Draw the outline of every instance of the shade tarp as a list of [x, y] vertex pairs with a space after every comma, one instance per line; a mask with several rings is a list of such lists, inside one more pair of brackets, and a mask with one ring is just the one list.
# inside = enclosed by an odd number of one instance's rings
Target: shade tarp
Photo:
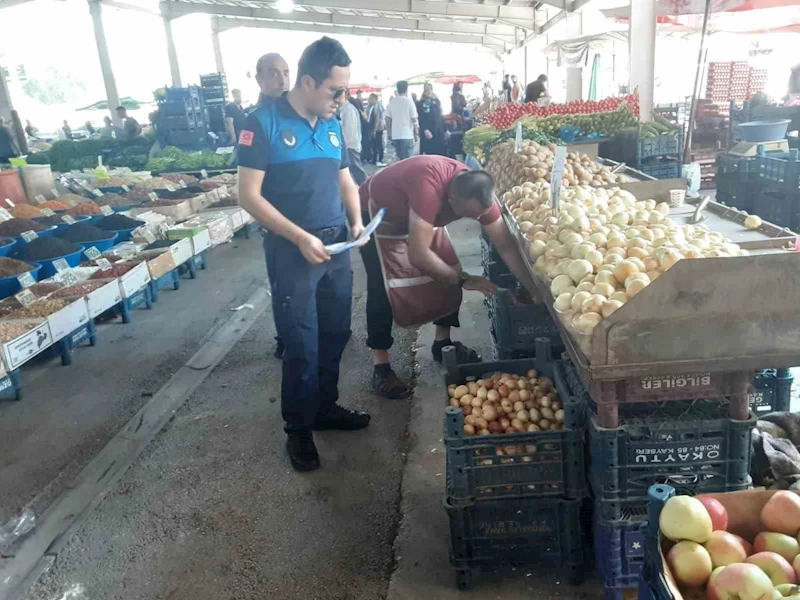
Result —
[[[120, 99], [120, 104], [127, 109], [132, 110], [137, 110], [147, 102], [138, 101], [131, 97], [125, 97]], [[108, 110], [109, 106], [107, 100], [103, 100], [87, 106], [77, 109], [79, 111], [103, 110]], [[118, 107], [112, 107], [115, 109]]]
[[363, 93], [376, 93], [381, 91], [382, 87], [380, 87], [370, 84], [362, 83], [364, 84], [356, 84], [348, 86], [348, 88], [351, 94], [357, 93], [359, 90]]
[[417, 75], [406, 80], [411, 85], [421, 85], [427, 83], [435, 83], [447, 85], [451, 85], [457, 83], [478, 83], [482, 80], [478, 76], [472, 75], [458, 75], [448, 74], [444, 72], [430, 72]]

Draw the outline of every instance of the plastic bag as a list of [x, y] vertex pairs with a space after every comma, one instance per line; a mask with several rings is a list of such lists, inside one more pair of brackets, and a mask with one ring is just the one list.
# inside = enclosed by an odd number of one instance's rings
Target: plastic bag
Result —
[[687, 195], [690, 197], [697, 197], [699, 193], [701, 181], [701, 171], [699, 163], [691, 163], [682, 165], [681, 177], [687, 180]]
[[21, 537], [27, 534], [35, 527], [36, 521], [35, 514], [30, 508], [26, 508], [18, 517], [12, 519], [0, 528], [0, 551], [9, 547]]

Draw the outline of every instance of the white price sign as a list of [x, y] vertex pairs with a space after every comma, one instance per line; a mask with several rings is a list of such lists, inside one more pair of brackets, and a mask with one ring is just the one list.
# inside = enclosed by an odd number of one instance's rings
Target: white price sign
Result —
[[68, 286], [74, 285], [79, 281], [77, 277], [74, 272], [70, 269], [69, 269], [61, 273], [61, 279], [64, 284]]
[[169, 185], [164, 188], [169, 192], [174, 192], [175, 190], [175, 188], [173, 186]]
[[38, 204], [44, 203], [46, 201], [45, 197], [41, 194], [39, 194], [35, 196], [34, 199]]
[[15, 297], [20, 304], [24, 307], [31, 305], [32, 303], [36, 301], [36, 297], [33, 292], [25, 288], [24, 290], [16, 294]]
[[200, 171], [201, 178], [205, 179], [206, 178], [208, 177], [208, 174], [205, 168]]
[[155, 201], [159, 198], [158, 197], [157, 193], [153, 192], [150, 192], [148, 195], [151, 201]]
[[516, 128], [515, 143], [515, 153], [519, 153], [521, 151], [522, 133], [522, 126], [521, 122], [517, 122]]
[[25, 242], [29, 243], [34, 240], [38, 238], [38, 236], [35, 231], [31, 230], [24, 232], [20, 235]]
[[51, 191], [54, 200], [56, 198], [60, 195], [57, 189], [55, 188], [51, 189]]
[[5, 200], [6, 204], [10, 207], [15, 207], [15, 204], [11, 199], [7, 198]]
[[70, 225], [75, 223], [76, 222], [74, 218], [70, 215], [63, 215], [61, 218], [64, 222]]
[[100, 258], [96, 260], [97, 267], [98, 266], [99, 267], [101, 271], [105, 271], [109, 270], [113, 267], [112, 266], [108, 259], [104, 258]]
[[102, 214], [106, 215], [110, 215], [113, 213], [113, 209], [108, 205], [104, 205], [100, 207], [101, 209]]
[[13, 218], [13, 217], [8, 210], [4, 208], [0, 208], [0, 220], [5, 221], [7, 221]]
[[187, 187], [187, 185], [185, 181], [181, 180], [180, 179], [179, 184], [182, 189]]
[[551, 175], [551, 185], [550, 194], [553, 208], [558, 212], [560, 209], [560, 198], [561, 186], [565, 165], [567, 150], [566, 146], [557, 146], [555, 151], [554, 164]]
[[120, 186], [123, 191], [127, 193], [128, 191], [129, 193], [130, 189], [126, 184], [125, 186], [124, 184]]
[[92, 193], [97, 197], [99, 198], [103, 196], [103, 192], [101, 190], [97, 189], [92, 189]]
[[17, 279], [20, 284], [22, 288], [27, 288], [35, 284], [35, 280], [30, 272], [26, 272], [17, 276]]
[[60, 258], [53, 261], [53, 265], [57, 272], [61, 273], [62, 271], [66, 271], [70, 269], [70, 266], [64, 258]]
[[54, 211], [48, 208], [43, 208], [45, 209], [41, 209], [42, 215], [45, 216], [52, 216], [55, 214]]
[[101, 255], [100, 251], [94, 246], [86, 249], [84, 252], [88, 260], [93, 261], [99, 258]]

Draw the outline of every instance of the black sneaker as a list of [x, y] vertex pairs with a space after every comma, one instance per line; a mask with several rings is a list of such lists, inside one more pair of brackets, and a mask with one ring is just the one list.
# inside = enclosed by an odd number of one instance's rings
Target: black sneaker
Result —
[[413, 395], [413, 390], [407, 382], [399, 377], [390, 369], [385, 375], [374, 371], [372, 378], [372, 383], [374, 391], [379, 395], [388, 399], [405, 399]]
[[368, 426], [371, 418], [369, 414], [344, 408], [336, 403], [327, 415], [317, 417], [313, 425], [313, 430], [347, 430], [349, 431], [362, 429]]
[[[455, 346], [457, 363], [462, 364], [480, 362], [482, 357], [474, 350], [457, 341], [447, 345]], [[432, 352], [434, 360], [438, 362], [442, 362], [443, 356], [442, 352], [443, 348], [434, 344], [432, 347]]]
[[320, 462], [318, 453], [313, 440], [313, 436], [311, 431], [299, 431], [295, 432], [288, 432], [286, 446], [292, 466], [296, 471], [305, 472], [316, 470], [320, 467]]

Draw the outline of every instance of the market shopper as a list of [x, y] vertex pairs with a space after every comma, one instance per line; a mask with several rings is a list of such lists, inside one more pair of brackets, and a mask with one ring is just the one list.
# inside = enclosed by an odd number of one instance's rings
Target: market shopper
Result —
[[246, 119], [242, 104], [241, 90], [234, 88], [231, 92], [232, 101], [225, 106], [225, 128], [228, 135], [230, 145], [235, 145], [239, 137], [239, 134], [243, 128]]
[[505, 74], [502, 85], [502, 89], [505, 101], [510, 103], [511, 99], [512, 86], [510, 80], [510, 74]]
[[511, 97], [512, 102], [519, 103], [522, 98], [523, 94], [522, 86], [521, 86], [516, 75], [512, 75], [511, 80], [512, 84]]
[[142, 128], [136, 119], [127, 114], [127, 109], [123, 106], [118, 106], [116, 109], [117, 114], [123, 124], [122, 130], [124, 138], [129, 140], [140, 136], [142, 132]]
[[352, 430], [365, 428], [371, 419], [367, 414], [346, 409], [338, 404], [339, 361], [350, 336], [352, 292], [352, 274], [348, 252], [330, 255], [324, 246], [347, 240], [347, 219], [353, 239], [364, 231], [357, 189], [348, 170], [348, 159], [339, 122], [334, 117], [337, 92], [346, 88], [350, 74], [350, 58], [339, 42], [325, 36], [307, 47], [300, 58], [295, 86], [278, 99], [263, 97], [258, 108], [249, 115], [239, 141], [239, 197], [241, 206], [268, 230], [264, 243], [277, 331], [285, 345], [281, 384], [282, 414], [288, 439], [286, 446], [294, 469], [307, 472], [321, 466], [311, 430], [337, 429]]
[[538, 78], [527, 86], [524, 103], [533, 102], [537, 102], [539, 98], [547, 94], [546, 86], [547, 80], [547, 76], [544, 74], [540, 74]]
[[15, 158], [20, 156], [20, 150], [13, 133], [12, 129], [8, 124], [3, 117], [0, 117], [0, 163], [8, 163], [10, 158]]
[[499, 206], [494, 198], [494, 184], [490, 175], [483, 171], [472, 171], [461, 162], [441, 156], [417, 156], [390, 166], [369, 178], [359, 189], [363, 221], [382, 208], [387, 210], [378, 232], [361, 250], [367, 277], [367, 343], [373, 354], [373, 388], [378, 394], [391, 399], [408, 397], [410, 386], [393, 372], [388, 351], [393, 344], [392, 329], [393, 321], [404, 328], [431, 322], [436, 326], [435, 339], [431, 349], [435, 360], [441, 361], [444, 346], [455, 345], [458, 362], [473, 362], [480, 359], [475, 351], [450, 338], [451, 327], [459, 327], [458, 313], [464, 288], [493, 296], [497, 288], [486, 278], [463, 271], [444, 227], [462, 217], [477, 219], [512, 273], [529, 288], [533, 285], [515, 243], [501, 218]]
[[441, 103], [434, 93], [432, 84], [425, 83], [423, 94], [417, 105], [417, 109], [419, 117], [420, 137], [420, 154], [426, 154], [445, 155], [445, 131]]
[[393, 142], [399, 161], [408, 158], [413, 154], [415, 143], [419, 137], [418, 120], [418, 114], [414, 101], [408, 97], [408, 81], [398, 81], [397, 86], [397, 95], [391, 99], [385, 113], [386, 126], [389, 140]]
[[65, 119], [62, 126], [61, 131], [63, 135], [65, 140], [72, 140], [73, 136], [72, 129], [67, 120]]
[[385, 128], [384, 121], [384, 109], [376, 93], [371, 93], [368, 100], [367, 118], [368, 126], [367, 130], [369, 134], [367, 143], [368, 147], [367, 162], [380, 167], [386, 166], [384, 162], [384, 144], [383, 137]]
[[259, 86], [261, 97], [278, 98], [289, 90], [290, 74], [288, 64], [280, 54], [276, 53], [269, 53], [260, 57], [256, 66], [256, 80]]
[[453, 85], [453, 89], [451, 97], [451, 113], [460, 117], [466, 107], [466, 99], [463, 93], [463, 85], [460, 81]]
[[361, 185], [366, 179], [366, 174], [363, 169], [361, 156], [362, 148], [362, 133], [360, 112], [347, 96], [349, 92], [341, 90], [335, 98], [339, 108], [339, 114], [341, 122], [342, 133], [349, 160], [349, 169], [352, 176], [357, 185]]

